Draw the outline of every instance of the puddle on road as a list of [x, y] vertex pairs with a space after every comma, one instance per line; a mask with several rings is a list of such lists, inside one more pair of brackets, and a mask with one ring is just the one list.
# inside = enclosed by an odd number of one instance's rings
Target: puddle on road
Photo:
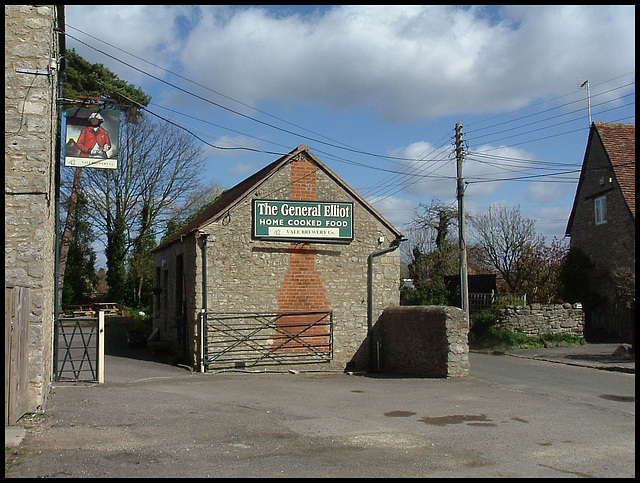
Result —
[[[491, 420], [487, 418], [486, 414], [479, 415], [453, 415], [440, 417], [436, 417], [432, 418], [428, 417], [421, 418], [420, 421], [430, 425], [443, 426], [450, 424], [459, 424], [465, 422], [474, 422], [491, 423]], [[478, 425], [492, 425], [490, 424], [475, 424]]]
[[397, 411], [392, 411], [384, 413], [385, 416], [390, 417], [408, 417], [412, 416], [416, 414], [415, 412], [407, 411], [395, 410]]
[[606, 395], [601, 395], [598, 397], [605, 399], [614, 401], [629, 402], [635, 402], [635, 396], [626, 396], [614, 395], [610, 395], [604, 394]]

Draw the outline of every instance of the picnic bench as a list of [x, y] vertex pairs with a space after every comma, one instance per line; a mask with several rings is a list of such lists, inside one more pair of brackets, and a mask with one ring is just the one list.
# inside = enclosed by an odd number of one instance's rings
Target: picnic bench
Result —
[[61, 317], [95, 317], [98, 311], [104, 311], [106, 316], [119, 316], [123, 314], [123, 310], [118, 308], [117, 303], [95, 303], [93, 304], [69, 305], [63, 306]]
[[95, 311], [100, 311], [100, 310], [104, 311], [106, 316], [119, 316], [123, 315], [123, 309], [119, 309], [116, 303], [94, 303], [93, 306]]

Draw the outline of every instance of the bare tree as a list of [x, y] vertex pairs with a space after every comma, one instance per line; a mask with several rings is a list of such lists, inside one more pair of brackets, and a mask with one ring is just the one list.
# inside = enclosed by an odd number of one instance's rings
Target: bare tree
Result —
[[519, 206], [510, 207], [498, 205], [489, 207], [487, 212], [471, 218], [471, 224], [474, 231], [474, 240], [480, 249], [485, 263], [500, 273], [511, 292], [516, 293], [522, 288], [523, 281], [527, 278], [527, 263], [523, 263], [532, 252], [537, 252], [544, 246], [544, 238], [535, 232], [535, 221], [523, 217]]
[[155, 122], [147, 116], [142, 116], [135, 122], [125, 122], [121, 127], [119, 164], [116, 170], [85, 170], [84, 189], [92, 209], [92, 217], [99, 231], [106, 236], [108, 266], [111, 259], [123, 264], [129, 251], [147, 237], [156, 235], [169, 217], [175, 204], [182, 204], [200, 186], [199, 180], [203, 167], [202, 151], [193, 138], [182, 130], [166, 123]]

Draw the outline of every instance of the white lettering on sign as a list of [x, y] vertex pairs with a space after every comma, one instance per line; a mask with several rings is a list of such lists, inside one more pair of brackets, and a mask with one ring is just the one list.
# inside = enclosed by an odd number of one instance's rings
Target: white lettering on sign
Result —
[[278, 207], [274, 205], [270, 205], [269, 203], [257, 203], [258, 210], [260, 215], [273, 216], [278, 215]]
[[321, 216], [321, 209], [320, 205], [310, 206], [291, 206], [287, 204], [282, 204], [282, 216], [303, 217], [316, 217]]
[[259, 225], [264, 226], [283, 226], [284, 224], [284, 220], [282, 219], [272, 219], [267, 218], [263, 219], [259, 219]]
[[341, 207], [337, 204], [333, 204], [329, 205], [324, 205], [324, 217], [341, 218], [345, 218], [350, 216], [350, 207]]

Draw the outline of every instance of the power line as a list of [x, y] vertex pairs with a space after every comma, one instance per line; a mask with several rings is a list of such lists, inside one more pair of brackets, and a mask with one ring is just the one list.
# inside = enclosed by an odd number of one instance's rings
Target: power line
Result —
[[[368, 189], [367, 194], [379, 200], [392, 195], [418, 182], [428, 179], [438, 180], [453, 179], [449, 176], [436, 176], [435, 172], [444, 167], [452, 158], [429, 159], [382, 155], [355, 148], [267, 113], [173, 72], [156, 65], [88, 34], [69, 25], [73, 29], [129, 55], [152, 66], [209, 91], [274, 119], [333, 142], [328, 142], [291, 131], [234, 110], [162, 79], [117, 58], [80, 40], [66, 32], [61, 32], [85, 46], [173, 88], [208, 103], [242, 117], [288, 134], [298, 136], [337, 149], [345, 150], [355, 154], [371, 156], [400, 165], [402, 169], [388, 169], [344, 158], [318, 149], [314, 149], [330, 158], [343, 163], [392, 174], [391, 178], [384, 179]], [[219, 138], [187, 124], [171, 120], [145, 108], [145, 111], [188, 132], [201, 142], [217, 149], [233, 149], [281, 155], [285, 153], [240, 146], [233, 147], [217, 145], [207, 142], [193, 131], [198, 131], [205, 135]], [[170, 110], [183, 116], [267, 143], [283, 146], [275, 142], [254, 136], [173, 110]], [[583, 100], [567, 103], [536, 113], [477, 129], [471, 132], [477, 132], [536, 116]], [[538, 124], [556, 118], [571, 115], [577, 111], [551, 116], [536, 122], [532, 122], [516, 127], [512, 127], [473, 139], [483, 139], [489, 136], [514, 131], [533, 124]], [[509, 167], [505, 162], [522, 163], [520, 162], [539, 163], [541, 167], [545, 161], [522, 160], [494, 155], [493, 159], [494, 167], [500, 167], [498, 161], [504, 161], [502, 168], [516, 172], [517, 166]], [[510, 139], [566, 124], [578, 120], [575, 119], [492, 140], [492, 142]], [[491, 164], [487, 159], [492, 159], [488, 152], [505, 148], [505, 145], [479, 153], [470, 152], [469, 160]], [[576, 129], [513, 144], [506, 147], [511, 147], [543, 140], [584, 130]], [[529, 177], [503, 178], [496, 177], [492, 179], [480, 179], [475, 182], [523, 180]], [[629, 83], [598, 94], [594, 97], [608, 93], [635, 84]], [[633, 103], [609, 109], [605, 112], [620, 108], [629, 107]], [[432, 149], [429, 156], [441, 149], [441, 145]], [[547, 173], [546, 176], [557, 176], [559, 173]], [[480, 122], [511, 114], [507, 113]], [[408, 166], [402, 162], [411, 162], [416, 164]], [[162, 110], [167, 108], [153, 104]], [[609, 100], [598, 105], [602, 105], [613, 101]], [[553, 162], [547, 162], [549, 169]], [[545, 176], [544, 173], [531, 176]], [[567, 97], [571, 93], [557, 98]], [[623, 75], [606, 82], [623, 77]], [[521, 165], [522, 169], [530, 169]]]
[[128, 63], [89, 44], [77, 38], [66, 32], [62, 31], [65, 35], [86, 46], [134, 70], [150, 77], [179, 91], [234, 114], [279, 131], [335, 148], [344, 150], [359, 154], [387, 160], [406, 160], [410, 161], [412, 159], [400, 157], [384, 155], [370, 152], [363, 150], [324, 141], [291, 131], [253, 117], [230, 108], [180, 87]]
[[[523, 107], [488, 118], [467, 124], [468, 126], [472, 126], [503, 117], [512, 115], [516, 113], [527, 109], [531, 109], [541, 105], [545, 105], [549, 103], [566, 97], [571, 95], [575, 95], [580, 90], [574, 90], [572, 92], [548, 99], [532, 105], [528, 105]], [[597, 84], [595, 86], [603, 85], [627, 76], [635, 74], [635, 70], [628, 73], [620, 75]], [[475, 132], [486, 128], [480, 128], [475, 130], [467, 130], [470, 132]], [[503, 124], [504, 123], [499, 123], [486, 127], [488, 128]], [[574, 102], [580, 102], [584, 100], [582, 99]], [[523, 116], [523, 118], [530, 117], [528, 116]], [[552, 110], [556, 108], [556, 107], [549, 109]], [[519, 117], [514, 120], [520, 119]], [[546, 112], [546, 110], [540, 112]], [[506, 123], [511, 121], [505, 121]], [[634, 84], [632, 83], [628, 85]]]
[[[488, 137], [493, 135], [497, 135], [516, 130], [533, 125], [538, 125], [542, 122], [545, 122], [554, 119], [571, 115], [583, 111], [580, 109], [549, 117], [542, 120], [533, 121], [519, 126], [516, 126], [493, 133], [485, 134], [484, 137]], [[515, 135], [518, 136], [541, 130], [547, 129], [571, 122], [582, 121], [582, 119], [575, 118], [563, 122], [541, 127], [537, 129], [523, 132]], [[631, 101], [631, 103], [619, 106], [616, 106], [610, 109], [604, 111], [600, 111], [600, 113], [607, 112], [617, 109], [628, 107], [636, 103]], [[601, 106], [617, 100], [609, 100], [595, 105], [591, 107]], [[500, 138], [498, 139], [492, 139], [489, 141], [485, 141], [486, 143], [499, 141], [506, 138]], [[635, 93], [631, 93], [620, 97], [620, 99], [630, 96], [635, 96]], [[482, 139], [482, 137], [478, 138], [468, 138], [469, 141], [478, 139]], [[538, 114], [534, 114], [525, 117], [530, 117]], [[546, 110], [549, 111], [555, 109], [555, 108]]]

